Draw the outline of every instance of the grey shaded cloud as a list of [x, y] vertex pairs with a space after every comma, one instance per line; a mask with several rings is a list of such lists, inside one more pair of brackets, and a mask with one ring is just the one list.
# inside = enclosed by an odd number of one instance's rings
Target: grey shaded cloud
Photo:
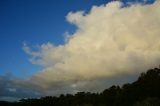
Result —
[[41, 94], [36, 91], [35, 91], [31, 89], [23, 87], [25, 86], [20, 86], [20, 84], [15, 83], [17, 79], [15, 78], [10, 74], [8, 74], [0, 76], [0, 100], [15, 101], [19, 100], [23, 98], [30, 98], [43, 96]]

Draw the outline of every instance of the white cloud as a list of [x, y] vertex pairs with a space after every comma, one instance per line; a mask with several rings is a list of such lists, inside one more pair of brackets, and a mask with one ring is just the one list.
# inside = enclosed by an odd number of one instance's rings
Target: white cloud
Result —
[[[160, 63], [160, 16], [159, 12], [160, 8], [160, 2], [158, 1], [151, 5], [145, 5], [135, 4], [128, 7], [122, 8], [123, 3], [116, 1], [105, 5], [97, 6], [92, 7], [92, 8], [88, 14], [83, 11], [79, 11], [74, 13], [70, 12], [66, 17], [69, 23], [73, 24], [77, 26], [77, 30], [74, 34], [70, 35], [71, 37], [67, 38], [67, 42], [63, 45], [56, 46], [52, 43], [42, 44], [39, 51], [31, 51], [29, 47], [25, 44], [24, 47], [25, 51], [33, 57], [34, 57], [33, 62], [44, 66], [44, 69], [40, 72], [32, 76], [29, 80], [34, 85], [38, 88], [47, 90], [58, 89], [63, 92], [65, 89], [73, 91], [86, 88], [85, 87], [93, 86], [95, 82], [101, 86], [100, 83], [106, 83], [99, 79], [111, 79], [108, 81], [115, 82], [111, 80], [119, 81], [115, 79], [120, 77], [118, 76], [128, 75], [128, 79], [132, 75], [136, 74], [159, 65]], [[94, 81], [92, 84], [91, 81]]]
[[16, 88], [8, 88], [8, 91], [12, 92], [16, 92], [17, 91]]

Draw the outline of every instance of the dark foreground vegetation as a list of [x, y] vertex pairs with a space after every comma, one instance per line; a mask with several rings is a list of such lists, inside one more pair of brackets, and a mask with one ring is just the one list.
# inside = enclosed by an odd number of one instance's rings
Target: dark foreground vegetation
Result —
[[43, 97], [39, 99], [23, 99], [18, 102], [5, 102], [1, 101], [0, 104], [0, 106], [160, 106], [160, 69], [158, 68], [154, 68], [156, 69], [151, 69], [146, 72], [147, 73], [142, 73], [138, 79], [138, 80], [130, 84], [124, 84], [122, 87], [116, 86], [115, 85], [105, 90], [101, 93], [96, 93], [84, 92], [80, 92], [74, 95], [69, 94], [65, 95], [61, 95], [60, 97], [51, 97], [53, 96], [47, 97]]

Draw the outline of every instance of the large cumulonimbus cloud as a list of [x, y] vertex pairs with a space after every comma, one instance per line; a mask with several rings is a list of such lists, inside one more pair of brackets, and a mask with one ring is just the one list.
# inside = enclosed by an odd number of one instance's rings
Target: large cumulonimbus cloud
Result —
[[[115, 80], [125, 75], [125, 80], [129, 80], [131, 75], [134, 75], [142, 72], [150, 68], [157, 67], [160, 63], [160, 12], [159, 14], [160, 7], [160, 3], [158, 0], [153, 4], [148, 5], [134, 4], [130, 6], [122, 8], [122, 3], [118, 1], [114, 1], [116, 2], [111, 2], [105, 5], [97, 6], [93, 6], [91, 10], [87, 13], [84, 12], [86, 11], [70, 12], [66, 17], [69, 23], [74, 24], [77, 28], [74, 34], [68, 36], [65, 44], [56, 46], [51, 43], [42, 44], [39, 51], [33, 51], [26, 45], [24, 46], [24, 50], [31, 55], [31, 59], [32, 63], [36, 64], [43, 65], [44, 69], [38, 73], [32, 76], [29, 80], [30, 81], [29, 85], [35, 89], [42, 90], [49, 93], [53, 91], [62, 93], [67, 91], [70, 92], [75, 92], [81, 90], [95, 89], [101, 86], [107, 86], [106, 81], [110, 81], [113, 85]], [[22, 81], [17, 81], [18, 84]], [[108, 79], [110, 80], [103, 80]]]

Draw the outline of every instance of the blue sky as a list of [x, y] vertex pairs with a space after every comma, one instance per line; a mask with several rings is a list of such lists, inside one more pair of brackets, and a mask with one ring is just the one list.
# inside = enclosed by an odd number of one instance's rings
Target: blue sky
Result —
[[[106, 35], [100, 33], [100, 39], [94, 38], [94, 33], [99, 33], [99, 27], [95, 26], [104, 21], [104, 22], [108, 22], [104, 27], [113, 26], [114, 32], [119, 31], [119, 23], [114, 24], [114, 22], [119, 22], [119, 18], [123, 21], [120, 25], [124, 24], [125, 27], [122, 30], [126, 28], [130, 29], [125, 32], [131, 37], [135, 34], [140, 35], [144, 33], [149, 35], [147, 36], [154, 36], [149, 34], [148, 29], [157, 31], [152, 31], [155, 33], [155, 37], [146, 40], [145, 37], [142, 39], [147, 45], [151, 45], [149, 41], [151, 39], [156, 41], [158, 37], [157, 36], [158, 31], [156, 30], [159, 28], [158, 23], [155, 22], [158, 16], [156, 15], [153, 18], [150, 13], [152, 12], [155, 14], [157, 13], [154, 11], [157, 5], [153, 5], [151, 12], [144, 13], [146, 12], [134, 3], [136, 2], [148, 4], [152, 5], [155, 0], [121, 0], [125, 5], [129, 3], [135, 6], [132, 11], [129, 7], [124, 11], [122, 12], [122, 16], [118, 14], [116, 18], [110, 14], [115, 13], [119, 13], [121, 9], [116, 2], [112, 3], [108, 6], [99, 6], [115, 0], [0, 0], [0, 86], [3, 86], [2, 90], [4, 93], [0, 92], [0, 99], [12, 96], [17, 98], [16, 95], [21, 91], [22, 95], [18, 97], [29, 97], [25, 95], [30, 93], [30, 96], [36, 96], [31, 94], [34, 92], [36, 94], [38, 93], [32, 89], [26, 90], [25, 86], [31, 86], [36, 88], [41, 91], [46, 95], [49, 93], [47, 91], [50, 87], [56, 89], [58, 84], [56, 83], [62, 80], [62, 84], [59, 86], [66, 88], [66, 92], [76, 91], [79, 85], [81, 90], [86, 90], [85, 86], [81, 87], [81, 85], [90, 84], [90, 80], [97, 79], [93, 82], [95, 83], [102, 89], [106, 87], [108, 83], [113, 85], [113, 81], [112, 77], [115, 79], [118, 78], [117, 82], [121, 82], [121, 79], [125, 79], [132, 80], [139, 72], [133, 72], [132, 75], [127, 73], [132, 73], [128, 70], [142, 70], [146, 69], [151, 68], [156, 65], [159, 60], [154, 60], [155, 58], [159, 59], [156, 53], [158, 52], [153, 50], [151, 54], [147, 54], [148, 62], [145, 58], [139, 59], [139, 52], [135, 49], [133, 54], [128, 54], [128, 50], [123, 53], [127, 58], [127, 64], [120, 65], [124, 62], [122, 58], [118, 58], [122, 56], [112, 57], [117, 59], [117, 66], [121, 66], [116, 68], [114, 66], [110, 67], [110, 64], [116, 64], [112, 62], [112, 58], [106, 58], [106, 60], [102, 58], [98, 58], [91, 66], [94, 65], [93, 70], [100, 66], [105, 66], [102, 69], [117, 71], [117, 74], [113, 76], [108, 77], [107, 76], [109, 72], [101, 71], [96, 75], [90, 76], [90, 69], [83, 73], [85, 69], [78, 67], [73, 67], [73, 69], [80, 71], [80, 75], [82, 78], [87, 76], [91, 78], [83, 81], [87, 82], [82, 81], [78, 77], [76, 78], [67, 74], [68, 70], [66, 70], [61, 67], [63, 74], [60, 69], [59, 79], [56, 75], [54, 63], [63, 65], [64, 61], [68, 55], [65, 50], [69, 48], [84, 48], [84, 52], [86, 49], [86, 55], [83, 51], [80, 54], [79, 58], [82, 59], [86, 58], [86, 64], [90, 65], [90, 60], [87, 61], [86, 57], [101, 57], [101, 54], [94, 54], [94, 49], [91, 48], [93, 43], [94, 46], [101, 45], [103, 49], [109, 49], [102, 46], [107, 45], [112, 46], [112, 44], [101, 42], [101, 40], [105, 39], [107, 43]], [[42, 54], [40, 57], [45, 64], [45, 66], [32, 64], [29, 59], [35, 55], [28, 55], [23, 49], [25, 43], [29, 47], [33, 49], [38, 49], [35, 47], [43, 45], [46, 47], [37, 52]], [[94, 41], [90, 44], [86, 43], [70, 38], [69, 40], [75, 42], [71, 45], [65, 43], [64, 36], [67, 31], [70, 35], [75, 34], [75, 38], [79, 38], [78, 32], [76, 32], [77, 29], [83, 34], [87, 37], [82, 39], [89, 39], [85, 41]], [[83, 23], [82, 26], [87, 28], [83, 30], [86, 34], [80, 31], [82, 29], [77, 27], [81, 25], [81, 23], [75, 23], [77, 22], [81, 22], [84, 17], [86, 19], [85, 24], [88, 24], [90, 21], [86, 15], [86, 14], [93, 18], [93, 23], [87, 27]], [[94, 16], [94, 11], [100, 16], [105, 14], [109, 14], [109, 21], [107, 21], [104, 19], [97, 21], [96, 16]], [[88, 27], [92, 26], [92, 24], [96, 27], [92, 37], [88, 35]], [[117, 69], [121, 70], [121, 68], [123, 69], [122, 65], [124, 66], [126, 65], [125, 71], [128, 72], [123, 75], [120, 73], [118, 73]], [[47, 82], [44, 86], [47, 86], [48, 88], [47, 90], [43, 88], [40, 84], [34, 84], [38, 82], [38, 81]], [[72, 50], [69, 52], [73, 53], [73, 59], [77, 59], [74, 55], [79, 55], [80, 50], [76, 51]], [[19, 79], [18, 86], [22, 86], [18, 88], [15, 84], [15, 80], [10, 79], [10, 77], [17, 78]], [[73, 78], [70, 82], [63, 79], [63, 75]], [[66, 60], [69, 61], [66, 66], [70, 68], [72, 73], [72, 64], [69, 63], [72, 61]], [[122, 42], [113, 42], [119, 46], [130, 45], [128, 44], [119, 44]], [[139, 25], [148, 25], [148, 27], [141, 27], [137, 29], [137, 21]], [[78, 64], [86, 66], [81, 61], [75, 60], [78, 63], [74, 65], [76, 66]], [[40, 78], [44, 79], [43, 78], [43, 74], [48, 78], [53, 77], [55, 78], [41, 80]], [[96, 4], [97, 8], [91, 12], [90, 9]], [[140, 55], [146, 57], [145, 51], [142, 51]], [[110, 55], [109, 50], [107, 51], [103, 51], [106, 55]], [[42, 70], [45, 70], [46, 73], [36, 74]], [[105, 12], [103, 12], [103, 8], [112, 9]], [[142, 62], [147, 62], [139, 67], [137, 65]], [[140, 41], [137, 37], [135, 42], [131, 42], [134, 46], [136, 41]], [[85, 13], [75, 13], [78, 11], [85, 11]], [[119, 39], [124, 41], [129, 37]], [[110, 32], [103, 29], [104, 33], [108, 33]], [[64, 93], [60, 91], [57, 93], [53, 92], [53, 94]], [[95, 88], [91, 84], [89, 89]], [[130, 22], [134, 21], [133, 28]], [[65, 86], [71, 84], [72, 89], [67, 86]], [[62, 51], [60, 53], [61, 47], [58, 45], [62, 45]], [[48, 69], [52, 69], [53, 72], [48, 71]], [[52, 46], [56, 44], [56, 49]], [[140, 45], [140, 49], [145, 50]], [[22, 83], [27, 83], [24, 87]], [[69, 15], [68, 17], [69, 12], [74, 12]], [[24, 79], [29, 79], [29, 82], [28, 82]], [[96, 65], [99, 61], [101, 64]], [[35, 82], [31, 83], [34, 78]], [[78, 45], [79, 41], [82, 45]], [[64, 48], [67, 44], [68, 48]], [[99, 79], [98, 75], [102, 75]], [[47, 84], [52, 84], [48, 87]], [[96, 11], [101, 10], [100, 13]], [[153, 59], [150, 64], [149, 61]], [[106, 64], [108, 60], [110, 63]], [[54, 76], [47, 76], [52, 74]], [[104, 78], [103, 74], [105, 74], [105, 78]], [[106, 80], [108, 82], [104, 84]], [[155, 24], [150, 23], [148, 22], [152, 22]], [[111, 34], [112, 38], [114, 35]], [[50, 42], [49, 45], [46, 43]], [[68, 18], [68, 23], [66, 18]], [[124, 35], [125, 31], [121, 33], [123, 33]], [[54, 54], [56, 56], [51, 56]], [[139, 13], [139, 16], [136, 14]], [[156, 21], [159, 22], [159, 19]], [[117, 10], [114, 8], [118, 8]], [[32, 53], [33, 51], [29, 51]], [[59, 53], [58, 55], [55, 53]], [[61, 56], [59, 59], [59, 55]]]
[[[66, 32], [73, 33], [75, 30], [75, 26], [70, 24], [66, 21], [65, 16], [71, 11], [75, 12], [79, 10], [83, 10], [87, 11], [94, 5], [99, 5], [104, 4], [113, 0], [58, 0], [1, 0], [0, 3], [0, 19], [1, 17], [0, 24], [0, 38], [1, 36], [0, 43], [0, 48], [1, 52], [0, 59], [0, 74], [11, 73], [16, 76], [21, 77], [25, 72], [26, 77], [32, 74], [41, 68], [41, 67], [34, 65], [30, 64], [28, 60], [28, 56], [26, 55], [22, 49], [23, 43], [23, 42], [27, 42], [30, 45], [37, 45], [48, 42], [52, 42], [57, 45], [65, 43], [64, 42], [64, 33]], [[129, 2], [127, 1], [132, 2], [136, 0], [123, 0], [121, 1]], [[153, 0], [148, 0], [148, 2], [153, 2]], [[136, 1], [142, 1], [144, 0], [138, 0]]]
[[[48, 42], [52, 42], [57, 45], [65, 43], [64, 42], [64, 33], [67, 32], [73, 33], [75, 30], [75, 26], [72, 25], [67, 23], [65, 17], [68, 13], [68, 12], [73, 11], [83, 10], [87, 11], [94, 5], [100, 5], [112, 0], [56, 0], [1, 0], [0, 3], [0, 19], [1, 17], [0, 24], [0, 38], [1, 36], [0, 43], [0, 48], [1, 52], [0, 59], [0, 74], [11, 73], [17, 76], [20, 76], [24, 74], [24, 71], [26, 76], [30, 75], [40, 69], [40, 67], [38, 66], [33, 65], [28, 61], [28, 57], [24, 52], [22, 49], [23, 43], [23, 42], [27, 42], [30, 45], [37, 45]], [[133, 2], [135, 0], [122, 0], [125, 1]], [[153, 0], [148, 0], [148, 2], [153, 2]], [[140, 0], [138, 1], [142, 1], [144, 0]]]
[[23, 76], [24, 78], [24, 73], [28, 76], [35, 72], [35, 71], [40, 69], [40, 67], [38, 66], [33, 65], [28, 61], [28, 57], [24, 52], [22, 48], [23, 46], [23, 42], [27, 42], [30, 45], [37, 45], [48, 42], [52, 42], [57, 45], [65, 43], [64, 42], [63, 36], [65, 32], [70, 32], [70, 33], [74, 32], [75, 28], [73, 25], [67, 23], [65, 17], [70, 11], [87, 10], [89, 10], [92, 6], [93, 5], [98, 5], [103, 4], [107, 2], [106, 0], [69, 0], [71, 1], [65, 0], [1, 0], [0, 3], [0, 18], [1, 16], [0, 25], [0, 38], [1, 36], [0, 43], [1, 54], [0, 57], [0, 74], [11, 73], [19, 77]]

